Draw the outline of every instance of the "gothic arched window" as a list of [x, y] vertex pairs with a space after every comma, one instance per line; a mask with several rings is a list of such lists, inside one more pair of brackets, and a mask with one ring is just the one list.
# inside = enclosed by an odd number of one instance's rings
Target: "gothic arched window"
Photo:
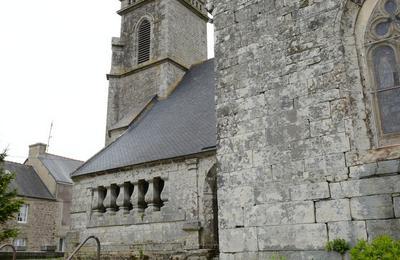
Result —
[[400, 4], [399, 0], [380, 0], [370, 18], [368, 25], [368, 29], [365, 35], [365, 44], [367, 51], [370, 71], [372, 75], [373, 85], [372, 91], [376, 121], [379, 138], [380, 145], [388, 145], [392, 144], [393, 137], [400, 138], [400, 72], [399, 67], [400, 44], [399, 40], [400, 34]]
[[144, 19], [140, 24], [138, 28], [138, 49], [137, 58], [138, 64], [145, 62], [150, 60], [150, 56], [151, 38], [151, 26], [150, 22], [146, 19]]

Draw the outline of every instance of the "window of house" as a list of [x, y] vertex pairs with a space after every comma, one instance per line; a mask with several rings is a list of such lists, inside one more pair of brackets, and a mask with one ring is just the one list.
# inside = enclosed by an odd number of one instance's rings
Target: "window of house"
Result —
[[19, 239], [15, 239], [13, 244], [14, 244], [15, 247], [26, 247], [26, 239], [18, 238]]
[[29, 209], [28, 205], [24, 204], [25, 205], [22, 205], [18, 214], [18, 215], [17, 219], [18, 223], [27, 223], [28, 217], [28, 207]]
[[137, 59], [139, 64], [150, 60], [150, 56], [151, 38], [151, 26], [150, 22], [146, 19], [140, 23], [140, 24], [138, 28], [138, 57]]
[[58, 251], [60, 252], [64, 252], [65, 250], [65, 240], [64, 238], [60, 238], [59, 240]]
[[400, 31], [400, 19], [399, 15], [400, 8], [400, 4], [398, 0], [380, 0], [370, 18], [365, 40], [371, 77], [373, 81], [373, 86], [371, 91], [378, 136], [380, 146], [390, 145], [400, 140], [400, 68], [399, 64], [400, 46], [398, 39]]

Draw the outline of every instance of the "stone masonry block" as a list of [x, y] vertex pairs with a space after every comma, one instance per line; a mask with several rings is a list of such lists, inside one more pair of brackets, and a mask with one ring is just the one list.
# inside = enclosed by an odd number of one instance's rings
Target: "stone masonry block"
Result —
[[218, 194], [219, 200], [221, 201], [221, 205], [224, 205], [226, 201], [227, 202], [233, 199], [236, 203], [237, 206], [241, 206], [243, 207], [250, 204], [254, 204], [254, 188], [250, 186], [238, 186], [240, 187], [231, 188], [227, 187], [223, 187], [219, 189]]
[[396, 218], [400, 218], [400, 197], [394, 197], [393, 200], [394, 204], [394, 208], [395, 216]]
[[316, 221], [319, 222], [327, 222], [338, 221], [351, 220], [350, 208], [350, 204], [349, 199], [342, 199], [338, 200], [334, 200], [322, 201], [316, 202]]
[[372, 220], [366, 221], [367, 228], [367, 232], [369, 236], [369, 240], [371, 240], [381, 235], [387, 235], [391, 236], [395, 239], [400, 239], [400, 219], [393, 219], [389, 220]]
[[256, 184], [257, 186], [255, 190], [255, 203], [260, 204], [278, 202], [286, 201], [290, 200], [289, 187], [289, 185], [287, 184], [272, 182], [274, 183], [267, 183], [259, 185], [260, 184]]
[[291, 199], [295, 201], [304, 200], [315, 200], [329, 198], [330, 196], [329, 187], [327, 182], [323, 182], [319, 183], [315, 183], [305, 184], [294, 186], [290, 188], [290, 193]]
[[389, 160], [387, 161], [379, 161], [378, 164], [377, 174], [385, 174], [396, 173], [400, 173], [400, 161], [398, 160]]
[[219, 227], [222, 228], [234, 228], [237, 226], [244, 226], [244, 210], [242, 207], [238, 206], [223, 206], [225, 207], [220, 207], [218, 214], [219, 214]]
[[353, 178], [357, 179], [375, 175], [377, 171], [377, 163], [372, 163], [370, 164], [366, 164], [350, 167], [350, 177]]
[[257, 232], [256, 228], [237, 228], [235, 229], [224, 229], [220, 230], [220, 251], [224, 253], [236, 252], [249, 251], [258, 251], [257, 240]]
[[328, 239], [327, 233], [327, 229], [325, 224], [305, 224], [301, 225], [286, 225], [280, 226], [262, 227], [258, 228], [259, 250], [263, 250], [267, 251], [272, 250], [323, 250]]
[[357, 219], [361, 220], [368, 219], [385, 219], [394, 217], [393, 212], [393, 206], [392, 199], [391, 195], [376, 195], [374, 196], [369, 196], [353, 198], [350, 199], [351, 212], [353, 219]]
[[245, 220], [246, 226], [266, 226], [286, 224], [292, 224], [313, 223], [315, 222], [314, 209], [314, 205], [312, 201], [307, 201], [305, 202], [292, 202], [278, 203], [258, 205], [252, 207], [252, 209], [245, 212]]
[[362, 239], [366, 240], [367, 238], [366, 225], [364, 221], [341, 221], [339, 222], [334, 222], [328, 223], [329, 237], [330, 240], [333, 240], [339, 238], [345, 239], [351, 243], [351, 245], [356, 245], [357, 241]]
[[382, 177], [372, 178], [357, 180], [346, 181], [338, 183], [330, 183], [330, 189], [332, 198], [338, 198], [353, 197], [373, 195], [383, 194], [394, 193], [400, 192], [400, 176], [392, 176], [388, 177]]
[[376, 163], [372, 163], [366, 164], [350, 167], [350, 177], [353, 178], [362, 178], [369, 177], [375, 175], [382, 175], [387, 174], [396, 173], [400, 172], [399, 168], [400, 166], [400, 161], [398, 160], [390, 160], [388, 161], [380, 161]]
[[301, 160], [300, 161], [281, 163], [283, 164], [277, 164], [272, 166], [272, 171], [273, 179], [276, 181], [290, 181], [295, 179], [299, 179], [303, 176], [304, 168], [304, 162], [305, 161]]

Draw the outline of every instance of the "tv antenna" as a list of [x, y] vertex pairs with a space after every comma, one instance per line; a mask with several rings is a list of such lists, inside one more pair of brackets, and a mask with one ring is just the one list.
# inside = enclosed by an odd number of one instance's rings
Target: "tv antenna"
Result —
[[53, 122], [52, 120], [50, 127], [48, 138], [47, 146], [46, 148], [46, 152], [48, 152], [50, 145], [50, 141], [52, 137], [53, 123]]

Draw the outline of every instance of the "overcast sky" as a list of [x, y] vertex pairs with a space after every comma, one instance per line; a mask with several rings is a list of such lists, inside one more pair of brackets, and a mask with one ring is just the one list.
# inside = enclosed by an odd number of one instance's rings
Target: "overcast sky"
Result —
[[[0, 149], [8, 148], [8, 160], [22, 162], [26, 159], [29, 145], [39, 142], [47, 143], [51, 121], [55, 122], [48, 152], [78, 159], [87, 160], [104, 146], [106, 106], [108, 83], [104, 74], [109, 73], [111, 58], [111, 37], [119, 36], [120, 18], [115, 12], [119, 9], [120, 0], [70, 0], [66, 1], [48, 0], [33, 1], [29, 0], [0, 1], [0, 31], [2, 35], [0, 43], [0, 71], [1, 75], [0, 90], [1, 106]], [[212, 39], [209, 44], [209, 56], [213, 57]], [[212, 29], [209, 25], [209, 38], [212, 38]]]

